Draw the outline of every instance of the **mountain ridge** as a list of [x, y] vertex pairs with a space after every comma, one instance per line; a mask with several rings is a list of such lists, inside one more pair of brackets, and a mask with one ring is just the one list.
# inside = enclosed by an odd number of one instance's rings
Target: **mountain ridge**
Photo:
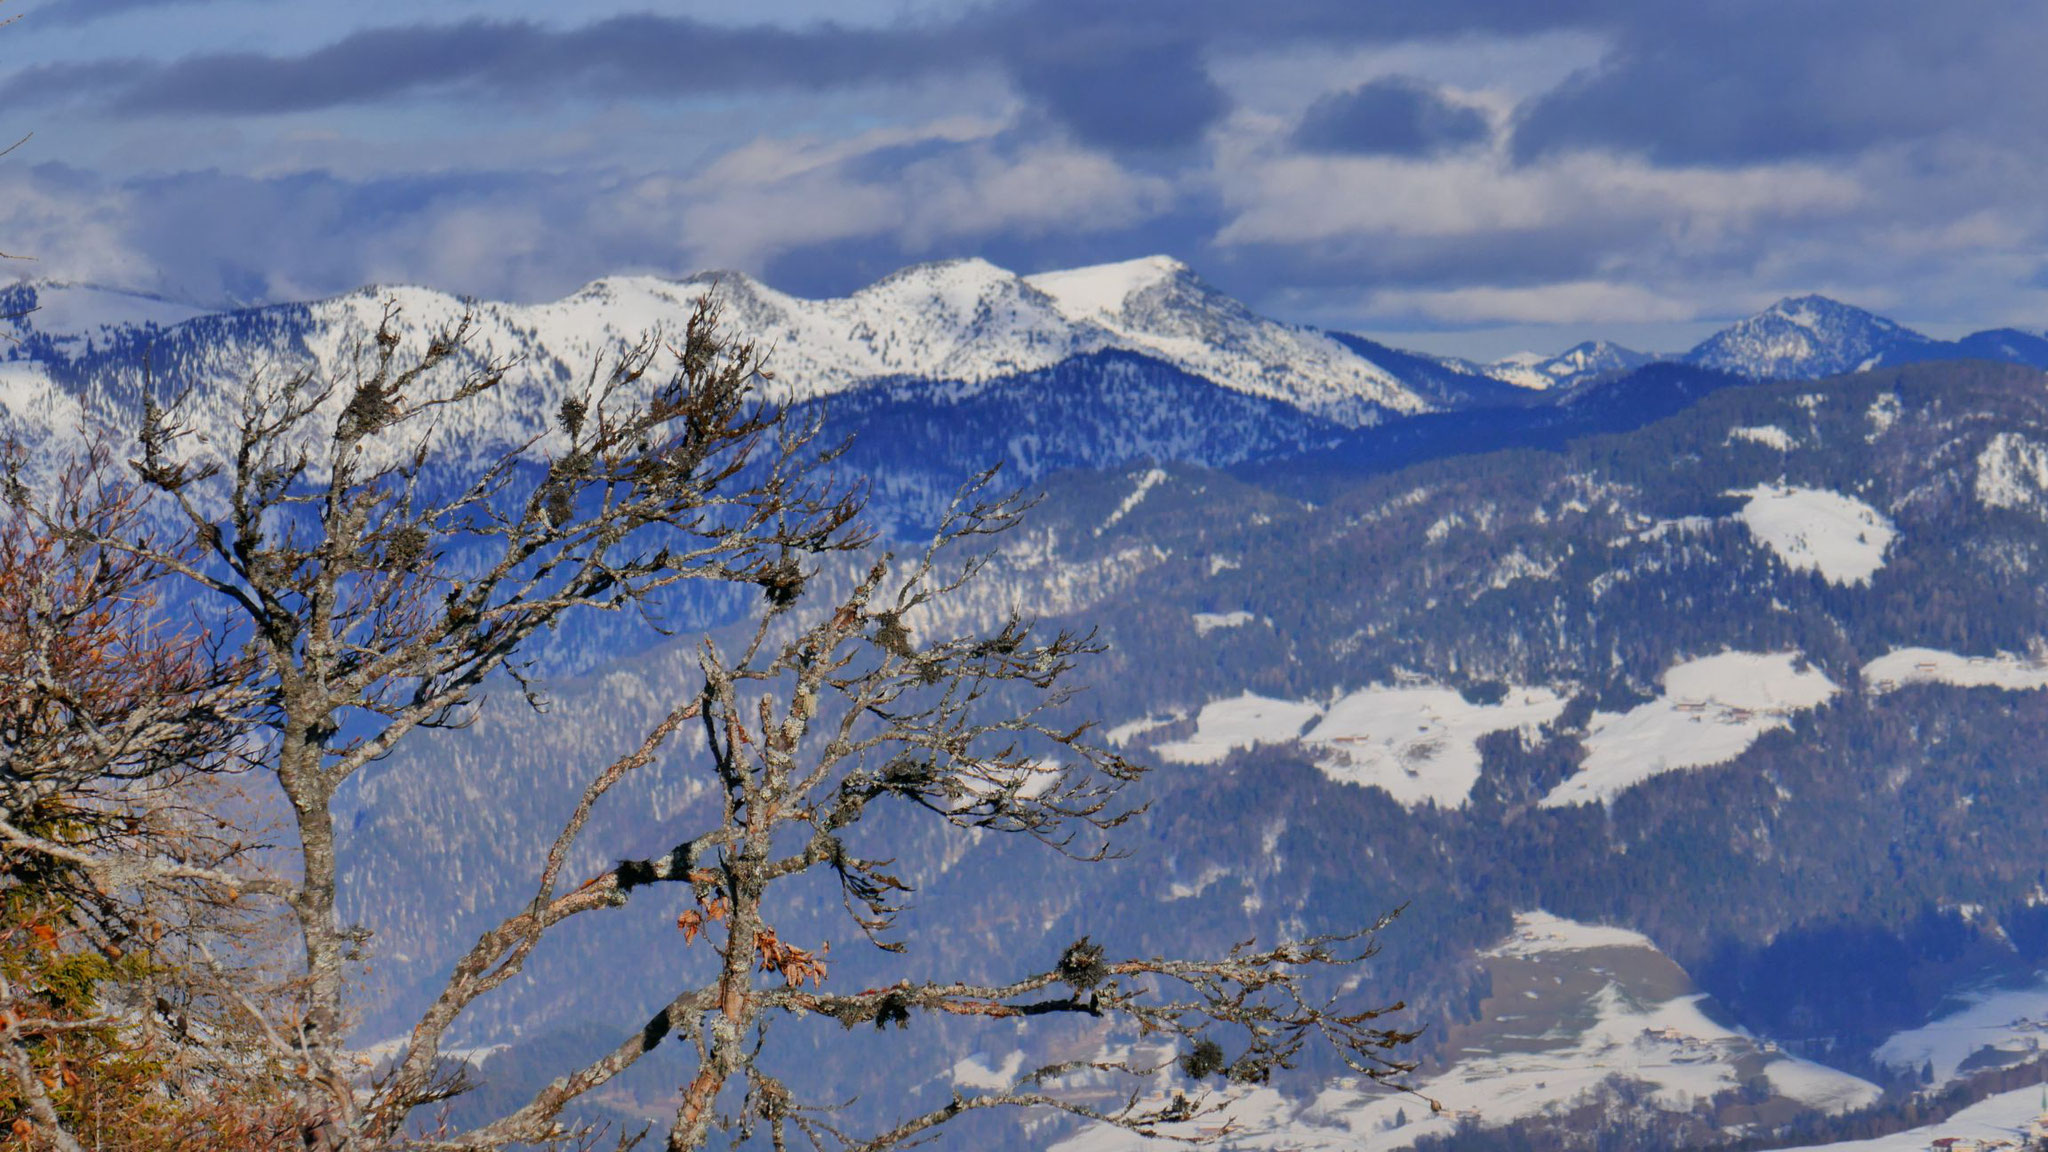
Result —
[[468, 300], [418, 285], [371, 286], [317, 301], [218, 311], [164, 297], [97, 285], [23, 280], [0, 290], [0, 328], [11, 326], [16, 341], [4, 358], [55, 365], [87, 360], [100, 373], [199, 326], [207, 340], [239, 340], [269, 328], [269, 356], [290, 353], [328, 359], [373, 331], [393, 303], [409, 339], [469, 316], [481, 356], [523, 360], [542, 387], [580, 377], [596, 360], [651, 331], [677, 329], [706, 294], [717, 293], [729, 327], [769, 350], [775, 399], [808, 400], [908, 378], [951, 382], [963, 390], [1032, 373], [1103, 350], [1145, 355], [1232, 393], [1280, 402], [1353, 429], [1443, 411], [1565, 401], [1577, 390], [1665, 358], [1754, 378], [1815, 378], [1864, 368], [1942, 359], [1985, 358], [2048, 368], [2048, 333], [2012, 328], [1986, 329], [1953, 341], [1939, 341], [1876, 314], [1820, 295], [1790, 296], [1721, 330], [1681, 355], [1663, 357], [1592, 339], [1556, 354], [1524, 353], [1487, 364], [1402, 350], [1366, 337], [1272, 320], [1210, 286], [1182, 260], [1157, 255], [1113, 263], [1020, 275], [974, 257], [908, 265], [842, 297], [793, 297], [738, 271], [706, 271], [679, 280], [641, 274], [600, 277], [557, 300], [533, 304]]

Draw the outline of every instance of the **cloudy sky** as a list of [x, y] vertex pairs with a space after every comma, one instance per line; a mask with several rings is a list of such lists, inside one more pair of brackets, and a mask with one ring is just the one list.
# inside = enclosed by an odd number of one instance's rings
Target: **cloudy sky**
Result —
[[0, 130], [31, 137], [0, 163], [0, 250], [33, 257], [0, 273], [91, 280], [211, 303], [306, 298], [396, 280], [517, 301], [553, 298], [604, 274], [738, 268], [800, 295], [841, 294], [911, 261], [973, 255], [1025, 272], [1169, 252], [1266, 313], [1479, 356], [1605, 334], [1664, 349], [1789, 293], [1823, 291], [1943, 335], [1998, 324], [2048, 326], [2048, 8], [2037, 0], [761, 0], [747, 3], [491, 0], [7, 0], [0, 36]]

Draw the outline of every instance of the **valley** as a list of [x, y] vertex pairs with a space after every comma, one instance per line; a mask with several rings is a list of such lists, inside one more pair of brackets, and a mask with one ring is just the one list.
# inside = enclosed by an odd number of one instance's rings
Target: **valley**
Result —
[[[1052, 955], [1084, 935], [1139, 954], [1348, 929], [1400, 908], [1350, 994], [1389, 1003], [1422, 1032], [1412, 1094], [1366, 1093], [1326, 1061], [1243, 1086], [1227, 1148], [1770, 1147], [1880, 1124], [1899, 1148], [1942, 1106], [1960, 1131], [2016, 1124], [2037, 1060], [2048, 921], [2048, 598], [2048, 394], [2040, 363], [1983, 360], [1829, 301], [1792, 300], [1681, 357], [1653, 363], [1607, 347], [1490, 366], [1425, 358], [1256, 317], [1167, 260], [1022, 277], [976, 262], [914, 268], [841, 300], [804, 301], [735, 279], [605, 281], [553, 306], [477, 306], [481, 353], [522, 356], [529, 371], [485, 417], [441, 430], [446, 452], [536, 440], [588, 359], [649, 323], [673, 323], [703, 291], [726, 292], [727, 319], [775, 347], [778, 395], [854, 438], [839, 467], [870, 485], [879, 548], [910, 549], [966, 475], [990, 463], [1045, 497], [1022, 527], [993, 541], [983, 578], [911, 633], [1027, 615], [1097, 633], [1107, 647], [1061, 720], [1097, 723], [1108, 742], [1154, 766], [1119, 858], [1092, 865], [891, 814], [872, 835], [918, 893], [905, 933], [922, 965], [986, 976], [1017, 952]], [[620, 753], [693, 682], [698, 630], [730, 646], [753, 602], [746, 589], [672, 601], [674, 641], [610, 619], [547, 641], [547, 714], [498, 690], [470, 726], [408, 745], [349, 784], [343, 898], [370, 935], [360, 1046], [385, 1044], [472, 934], [524, 898], [533, 856], [590, 765]], [[168, 385], [188, 386], [202, 431], [232, 418], [234, 382], [273, 359], [335, 366], [381, 312], [385, 294], [211, 317], [67, 290], [22, 320], [0, 399], [11, 435], [54, 447], [134, 416], [143, 346]], [[645, 1013], [648, 993], [631, 980], [588, 977], [676, 959], [675, 907], [624, 911], [606, 931], [551, 939], [459, 1035], [492, 1100]], [[820, 1023], [786, 1073], [877, 1118], [899, 1104], [877, 1091], [880, 1062], [929, 1068], [907, 1095], [922, 1105], [1017, 1074], [1011, 1056], [1137, 1051], [1145, 1038], [1074, 1028], [998, 1034], [957, 1021], [886, 1032]], [[650, 852], [716, 800], [693, 733], [671, 760], [608, 798], [572, 871]], [[824, 892], [790, 907], [778, 926], [833, 941], [834, 982], [879, 973]], [[1122, 1152], [1131, 1137], [1059, 1126], [973, 1129], [979, 1147]], [[611, 1117], [659, 1113], [674, 1088], [658, 1061], [599, 1101]], [[412, 341], [462, 306], [416, 289], [400, 295]]]

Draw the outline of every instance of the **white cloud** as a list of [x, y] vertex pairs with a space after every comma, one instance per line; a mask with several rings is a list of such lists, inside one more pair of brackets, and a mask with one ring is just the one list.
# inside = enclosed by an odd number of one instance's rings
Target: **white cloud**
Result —
[[1814, 165], [1786, 164], [1735, 170], [1658, 168], [1631, 158], [1581, 153], [1536, 165], [1515, 166], [1497, 151], [1421, 161], [1382, 157], [1336, 157], [1275, 154], [1251, 140], [1239, 140], [1219, 162], [1219, 175], [1232, 216], [1217, 235], [1219, 244], [1301, 244], [1338, 238], [1403, 237], [1454, 238], [1489, 232], [1526, 231], [1624, 219], [1659, 223], [1674, 239], [1704, 244], [1720, 233], [1787, 218], [1850, 210], [1864, 198], [1863, 190], [1851, 176]]
[[[1128, 226], [1164, 208], [1176, 195], [1171, 180], [1130, 172], [1105, 155], [1055, 141], [1013, 142], [1005, 138], [1002, 124], [954, 119], [915, 129], [890, 128], [845, 141], [760, 140], [732, 152], [699, 177], [672, 189], [687, 205], [679, 211], [683, 241], [703, 266], [757, 268], [773, 254], [808, 244], [881, 235], [915, 251], [961, 236], [1054, 231], [1101, 232]], [[876, 157], [894, 151], [903, 154], [898, 164]]]
[[0, 174], [0, 249], [16, 259], [0, 262], [0, 275], [92, 282], [120, 286], [144, 283], [153, 278], [153, 263], [124, 237], [124, 193], [91, 185], [57, 189], [17, 171]]
[[1364, 310], [1377, 315], [1416, 316], [1443, 323], [1562, 324], [1603, 321], [1619, 323], [1647, 323], [1689, 320], [1697, 311], [1696, 301], [1669, 297], [1641, 284], [1597, 280], [1584, 280], [1522, 287], [1481, 286], [1434, 290], [1386, 289], [1367, 294]]

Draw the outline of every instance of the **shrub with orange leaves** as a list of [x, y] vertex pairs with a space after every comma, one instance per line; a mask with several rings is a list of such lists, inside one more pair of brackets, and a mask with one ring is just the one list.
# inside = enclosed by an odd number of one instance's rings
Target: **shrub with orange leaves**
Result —
[[105, 454], [93, 454], [61, 477], [46, 500], [32, 501], [20, 476], [21, 454], [7, 455], [8, 502], [0, 512], [0, 1122], [10, 1146], [67, 1151], [84, 1148], [162, 1152], [282, 1147], [297, 1136], [253, 1046], [240, 1037], [255, 1021], [228, 993], [214, 950], [233, 955], [238, 886], [261, 879], [239, 866], [248, 848], [242, 831], [223, 819], [219, 784], [247, 722], [246, 673], [203, 633], [173, 629], [154, 590], [162, 567], [82, 542], [95, 533], [148, 534], [134, 489], [114, 481]]

